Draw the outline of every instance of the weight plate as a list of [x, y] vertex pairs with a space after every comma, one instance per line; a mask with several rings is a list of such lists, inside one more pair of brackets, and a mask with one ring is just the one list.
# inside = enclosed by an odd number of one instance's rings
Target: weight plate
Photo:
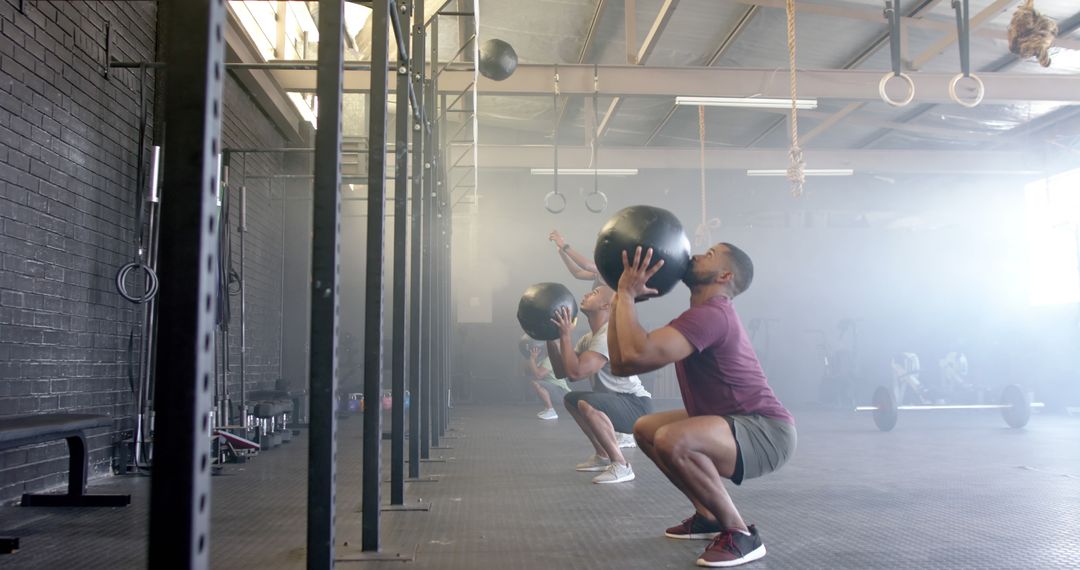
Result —
[[892, 390], [886, 387], [882, 386], [875, 390], [873, 398], [873, 405], [877, 408], [873, 413], [874, 422], [881, 431], [891, 431], [895, 426], [898, 419], [898, 413], [896, 401]]
[[1008, 407], [1002, 408], [1002, 415], [1005, 422], [1012, 428], [1020, 428], [1026, 425], [1030, 419], [1031, 409], [1029, 401], [1021, 388], [1016, 385], [1009, 385], [1003, 390], [1001, 398], [1001, 404]]

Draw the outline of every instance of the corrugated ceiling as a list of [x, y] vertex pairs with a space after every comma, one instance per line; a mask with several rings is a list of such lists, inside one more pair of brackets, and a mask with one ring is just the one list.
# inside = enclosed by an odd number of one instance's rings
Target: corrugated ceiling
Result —
[[[957, 105], [920, 106], [916, 104], [898, 110], [880, 102], [870, 102], [810, 143], [819, 148], [855, 147], [870, 143], [880, 147], [917, 148], [976, 148], [997, 143], [1009, 130], [1061, 108], [1045, 104], [989, 105], [967, 110]], [[522, 63], [577, 63], [597, 4], [595, 0], [541, 0], [518, 2], [481, 0], [481, 37], [497, 37], [512, 43]], [[863, 14], [882, 10], [883, 1], [803, 2], [809, 8], [797, 16], [798, 67], [841, 69], [887, 34], [885, 22], [813, 13], [814, 6], [849, 8]], [[681, 0], [645, 66], [703, 66], [753, 3], [741, 0]], [[484, 141], [538, 143], [549, 142], [556, 115], [551, 97], [480, 97], [480, 117]], [[724, 67], [787, 68], [786, 17], [783, 9], [762, 6], [715, 65]], [[974, 35], [970, 44], [972, 70], [1003, 67], [1016, 73], [1080, 73], [1080, 50], [1055, 49], [1053, 66], [1047, 70], [1032, 62], [1020, 61], [1008, 53], [1005, 31], [1017, 2], [1012, 2], [979, 29], [996, 31], [996, 38]], [[708, 109], [706, 131], [709, 146], [746, 146], [760, 138], [755, 147], [787, 146], [787, 124], [772, 128], [784, 115], [764, 111]], [[638, 97], [624, 100], [601, 141], [607, 146], [643, 145], [672, 109], [670, 98]], [[592, 48], [584, 59], [584, 63], [621, 64], [626, 62], [624, 1], [604, 1]], [[949, 1], [929, 3], [916, 17], [940, 22], [938, 30], [908, 25], [905, 50], [908, 60], [918, 58], [948, 34], [955, 21]], [[694, 109], [677, 109], [651, 144], [659, 146], [689, 146], [697, 143], [699, 119]], [[583, 97], [570, 98], [560, 126], [560, 142], [582, 144], [586, 139], [586, 108]], [[1039, 10], [1063, 23], [1076, 23], [1080, 6], [1076, 0], [1048, 0], [1035, 3]], [[927, 72], [959, 73], [958, 47], [952, 42], [920, 69]], [[643, 42], [663, 2], [659, 0], [637, 0], [637, 45]], [[800, 117], [801, 132], [807, 132], [850, 101], [822, 101], [819, 113]], [[454, 18], [442, 18], [439, 49], [446, 57], [456, 51], [458, 38]], [[886, 71], [890, 67], [887, 41], [855, 68]], [[994, 0], [972, 0], [971, 12], [974, 16], [993, 4]], [[885, 123], [908, 123], [900, 130], [882, 129]], [[611, 98], [601, 97], [598, 114], [602, 116]], [[923, 3], [901, 2], [902, 13]], [[1075, 29], [1063, 36], [1080, 46]]]

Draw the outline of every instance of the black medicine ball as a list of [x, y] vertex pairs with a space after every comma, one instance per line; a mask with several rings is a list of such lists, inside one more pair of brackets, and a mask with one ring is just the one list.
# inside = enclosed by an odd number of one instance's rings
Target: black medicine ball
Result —
[[664, 266], [646, 284], [658, 291], [657, 297], [669, 292], [680, 282], [690, 266], [690, 243], [681, 223], [675, 215], [665, 209], [649, 206], [639, 205], [625, 208], [616, 213], [600, 230], [594, 252], [594, 260], [602, 277], [610, 287], [616, 288], [623, 271], [622, 251], [626, 251], [632, 263], [636, 247], [641, 245], [643, 258], [649, 248], [653, 248], [652, 265], [664, 259]]
[[490, 39], [483, 43], [479, 50], [479, 61], [478, 66], [480, 74], [495, 81], [501, 81], [510, 77], [515, 70], [518, 63], [517, 54], [509, 43], [499, 39]]
[[520, 300], [517, 315], [520, 324], [525, 333], [534, 339], [543, 341], [550, 340], [556, 340], [559, 336], [558, 328], [551, 320], [557, 308], [565, 306], [571, 309], [571, 318], [575, 318], [579, 312], [576, 300], [571, 292], [564, 286], [558, 283], [538, 283], [527, 288]]

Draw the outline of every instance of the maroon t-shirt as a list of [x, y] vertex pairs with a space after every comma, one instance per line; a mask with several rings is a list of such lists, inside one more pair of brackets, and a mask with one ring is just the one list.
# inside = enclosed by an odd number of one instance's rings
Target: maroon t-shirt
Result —
[[676, 371], [684, 404], [690, 416], [709, 415], [750, 415], [757, 414], [794, 423], [793, 417], [776, 397], [769, 385], [749, 339], [729, 299], [718, 295], [700, 305], [692, 307], [671, 322], [670, 326], [681, 333], [696, 350], [690, 356], [676, 363]]

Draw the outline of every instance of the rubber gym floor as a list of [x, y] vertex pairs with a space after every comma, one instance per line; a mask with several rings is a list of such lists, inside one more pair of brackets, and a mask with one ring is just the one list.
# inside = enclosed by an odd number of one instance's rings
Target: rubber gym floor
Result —
[[[881, 434], [868, 416], [826, 411], [796, 411], [800, 438], [797, 454], [782, 470], [730, 491], [746, 520], [759, 526], [769, 554], [747, 568], [899, 568], [1045, 569], [1080, 567], [1080, 418], [1037, 413], [1025, 429], [1009, 430], [996, 412], [961, 412], [902, 416], [896, 430]], [[415, 557], [411, 562], [339, 562], [338, 566], [431, 569], [525, 568], [692, 568], [706, 541], [675, 541], [661, 536], [664, 528], [691, 514], [689, 504], [638, 449], [627, 451], [638, 478], [630, 483], [591, 485], [590, 474], [574, 472], [573, 465], [590, 454], [587, 444], [565, 412], [557, 421], [537, 421], [533, 407], [456, 407], [445, 449], [433, 449], [430, 457], [447, 461], [424, 463], [423, 475], [438, 475], [438, 482], [407, 484], [407, 501], [429, 503], [428, 512], [384, 512], [381, 550]], [[305, 566], [306, 438], [302, 435], [289, 444], [265, 452], [247, 464], [229, 466], [213, 479], [211, 561], [214, 568], [298, 569]], [[91, 484], [91, 492], [131, 492], [134, 503], [123, 509], [63, 509], [0, 507], [0, 529], [21, 537], [22, 550], [0, 558], [4, 568], [145, 568], [149, 478], [116, 477]], [[340, 423], [338, 464], [337, 555], [359, 553], [361, 420], [356, 416]]]

